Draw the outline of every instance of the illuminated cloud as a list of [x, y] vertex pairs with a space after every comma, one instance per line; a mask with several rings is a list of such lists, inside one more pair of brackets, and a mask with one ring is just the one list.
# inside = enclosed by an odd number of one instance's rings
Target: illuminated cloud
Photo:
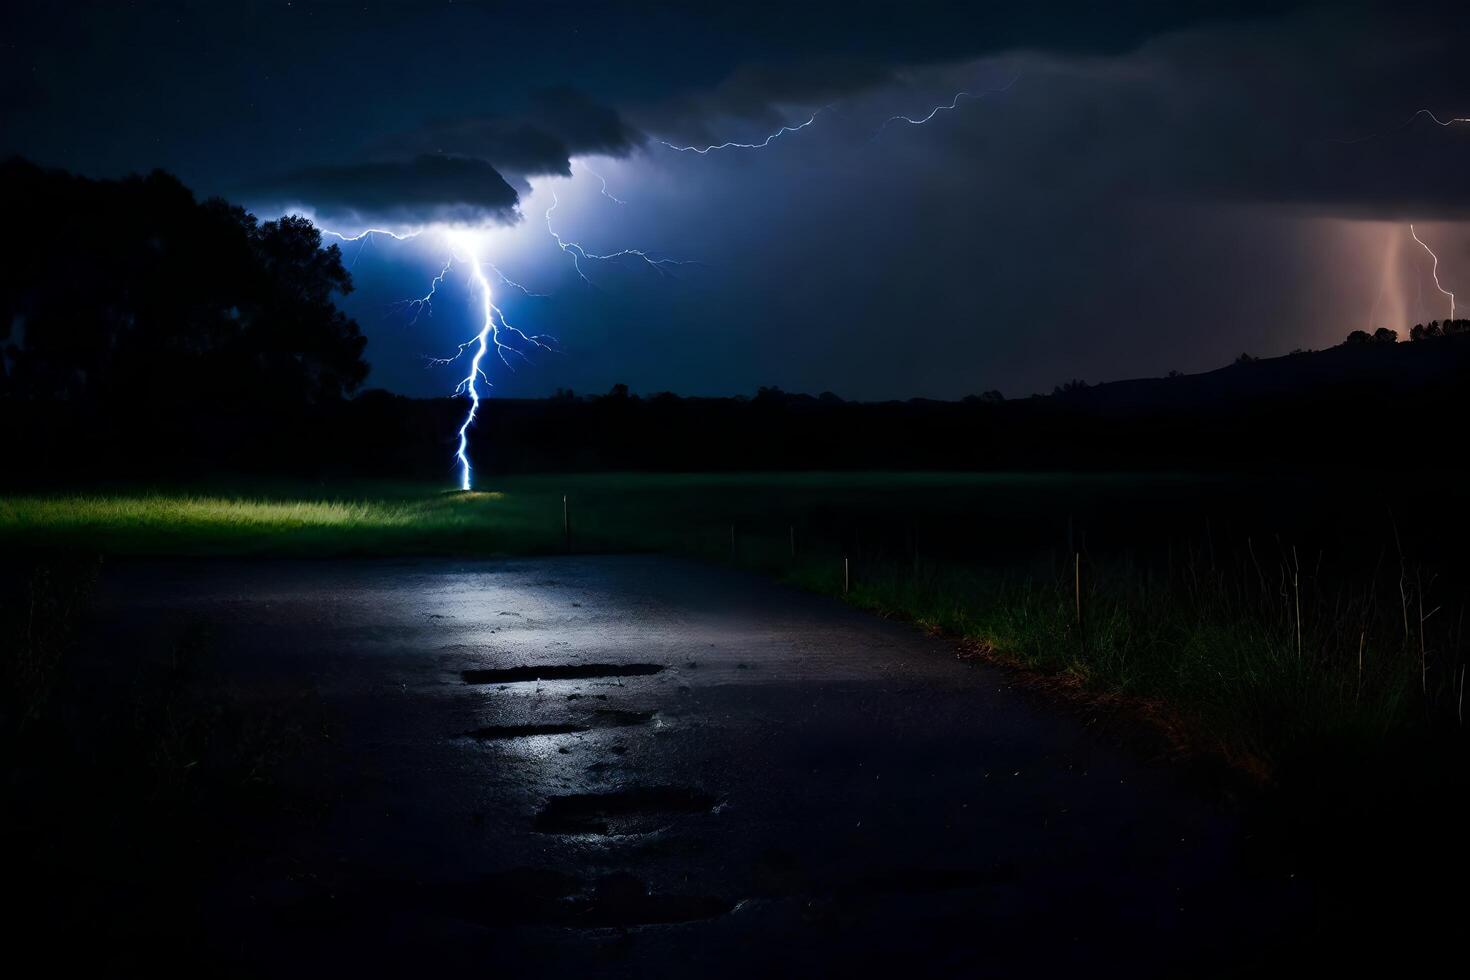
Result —
[[243, 192], [248, 203], [263, 210], [306, 211], [330, 225], [353, 227], [386, 226], [411, 229], [433, 224], [475, 225], [510, 224], [517, 220], [518, 193], [490, 163], [476, 158], [425, 154], [408, 161], [368, 162], [299, 169], [256, 184]]

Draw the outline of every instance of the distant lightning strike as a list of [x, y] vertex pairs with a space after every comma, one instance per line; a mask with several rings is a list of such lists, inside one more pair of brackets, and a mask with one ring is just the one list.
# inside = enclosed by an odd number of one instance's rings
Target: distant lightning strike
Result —
[[1412, 223], [1409, 226], [1411, 235], [1414, 239], [1431, 257], [1433, 262], [1432, 269], [1432, 278], [1437, 289], [1449, 299], [1449, 316], [1451, 320], [1455, 319], [1456, 309], [1456, 299], [1454, 293], [1444, 288], [1439, 279], [1438, 274], [1439, 259], [1436, 253], [1418, 236]]
[[[1421, 119], [1427, 119], [1443, 129], [1459, 125], [1470, 125], [1470, 117], [1450, 117], [1442, 119], [1431, 110], [1426, 108], [1421, 108], [1415, 112], [1399, 126], [1394, 129], [1354, 139], [1332, 141], [1343, 144], [1357, 144], [1377, 139], [1406, 129]], [[1432, 248], [1418, 236], [1414, 226], [1411, 222], [1408, 227], [1412, 238], [1432, 259], [1432, 279], [1437, 290], [1449, 299], [1449, 319], [1454, 320], [1456, 313], [1456, 298], [1455, 293], [1445, 288], [1438, 277], [1439, 258]], [[1376, 312], [1377, 300], [1374, 307]]]

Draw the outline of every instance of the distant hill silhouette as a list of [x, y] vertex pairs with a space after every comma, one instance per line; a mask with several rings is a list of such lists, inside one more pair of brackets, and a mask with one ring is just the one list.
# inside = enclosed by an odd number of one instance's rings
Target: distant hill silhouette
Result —
[[1350, 342], [1328, 349], [1251, 360], [1201, 374], [1121, 381], [1098, 385], [1063, 395], [1076, 406], [1110, 416], [1179, 412], [1201, 415], [1234, 414], [1281, 401], [1302, 405], [1336, 402], [1347, 396], [1368, 397], [1378, 400], [1416, 400], [1427, 392], [1465, 378], [1470, 362], [1470, 338], [1462, 334], [1408, 343]]
[[[1061, 386], [1051, 395], [1007, 400], [992, 392], [951, 402], [922, 399], [867, 403], [762, 388], [754, 397], [684, 398], [666, 392], [640, 398], [618, 385], [608, 395], [486, 400], [471, 435], [471, 453], [479, 473], [589, 470], [912, 469], [998, 470], [1013, 469], [1443, 469], [1457, 467], [1470, 400], [1470, 335], [1459, 332], [1410, 342], [1351, 342], [1325, 350], [1241, 361], [1203, 374]], [[66, 403], [0, 400], [0, 421], [15, 458], [31, 464], [14, 470], [17, 481], [105, 471], [109, 476], [191, 474], [216, 470], [445, 478], [464, 404], [460, 399], [414, 399], [371, 389], [352, 399], [305, 407], [293, 416], [232, 417], [215, 438], [159, 444], [153, 432], [112, 427]]]

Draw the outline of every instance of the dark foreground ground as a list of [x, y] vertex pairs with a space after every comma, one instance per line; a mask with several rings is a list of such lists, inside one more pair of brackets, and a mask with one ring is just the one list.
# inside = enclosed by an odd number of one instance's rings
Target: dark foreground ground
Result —
[[319, 695], [336, 743], [330, 768], [298, 774], [302, 791], [326, 804], [319, 819], [286, 827], [260, 823], [242, 861], [202, 899], [209, 954], [248, 972], [307, 974], [461, 968], [511, 975], [743, 975], [852, 973], [1190, 975], [1229, 972], [1271, 959], [1286, 935], [1300, 936], [1311, 919], [1309, 887], [1284, 860], [1261, 859], [1232, 810], [1170, 768], [1145, 763], [1074, 716], [1014, 689], [1003, 672], [958, 661], [948, 643], [752, 576], [675, 560], [639, 556], [500, 561], [114, 562], [105, 570], [88, 643], [121, 650], [157, 648], [182, 628], [205, 625], [213, 659], [245, 698], [309, 686]]

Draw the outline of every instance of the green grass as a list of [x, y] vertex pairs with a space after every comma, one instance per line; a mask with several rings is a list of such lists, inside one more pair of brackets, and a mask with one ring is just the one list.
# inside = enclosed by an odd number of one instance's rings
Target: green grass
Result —
[[25, 497], [0, 500], [0, 536], [17, 545], [82, 548], [112, 555], [310, 556], [475, 553], [516, 553], [547, 547], [549, 535], [535, 532], [522, 501], [512, 501], [499, 494], [438, 495], [304, 500], [150, 493], [135, 495]]
[[[1298, 646], [1295, 597], [1225, 573], [1197, 586], [1188, 567], [1174, 580], [1153, 578], [1121, 561], [1086, 565], [1081, 590], [1082, 622], [1077, 619], [1078, 593], [1071, 569], [992, 570], [940, 565], [915, 569], [889, 564], [866, 569], [846, 597], [853, 604], [967, 641], [969, 648], [992, 659], [1025, 667], [1084, 697], [1114, 699], [1157, 720], [1188, 749], [1217, 751], [1257, 777], [1270, 777], [1284, 764], [1325, 751], [1367, 758], [1410, 732], [1430, 736], [1437, 725], [1457, 741], [1457, 637], [1426, 622], [1402, 633], [1397, 607], [1388, 607], [1366, 591], [1313, 589], [1304, 597]], [[820, 591], [841, 591], [832, 570], [810, 566], [790, 572], [789, 580]], [[1431, 679], [1424, 684], [1420, 629], [1435, 652]]]
[[1131, 485], [1130, 478], [961, 474], [799, 473], [795, 474], [605, 474], [494, 478], [492, 491], [461, 493], [436, 486], [382, 482], [350, 482], [320, 486], [252, 481], [226, 488], [216, 485], [184, 490], [141, 491], [127, 488], [79, 493], [0, 497], [0, 541], [10, 545], [77, 548], [113, 555], [253, 556], [461, 555], [488, 556], [543, 553], [564, 548], [562, 496], [568, 497], [577, 550], [666, 550], [727, 552], [730, 524], [741, 534], [810, 527], [812, 510], [823, 507], [872, 514], [922, 504], [932, 510], [962, 508], [977, 495], [1018, 496], [1046, 488], [1074, 492], [1080, 487]]

